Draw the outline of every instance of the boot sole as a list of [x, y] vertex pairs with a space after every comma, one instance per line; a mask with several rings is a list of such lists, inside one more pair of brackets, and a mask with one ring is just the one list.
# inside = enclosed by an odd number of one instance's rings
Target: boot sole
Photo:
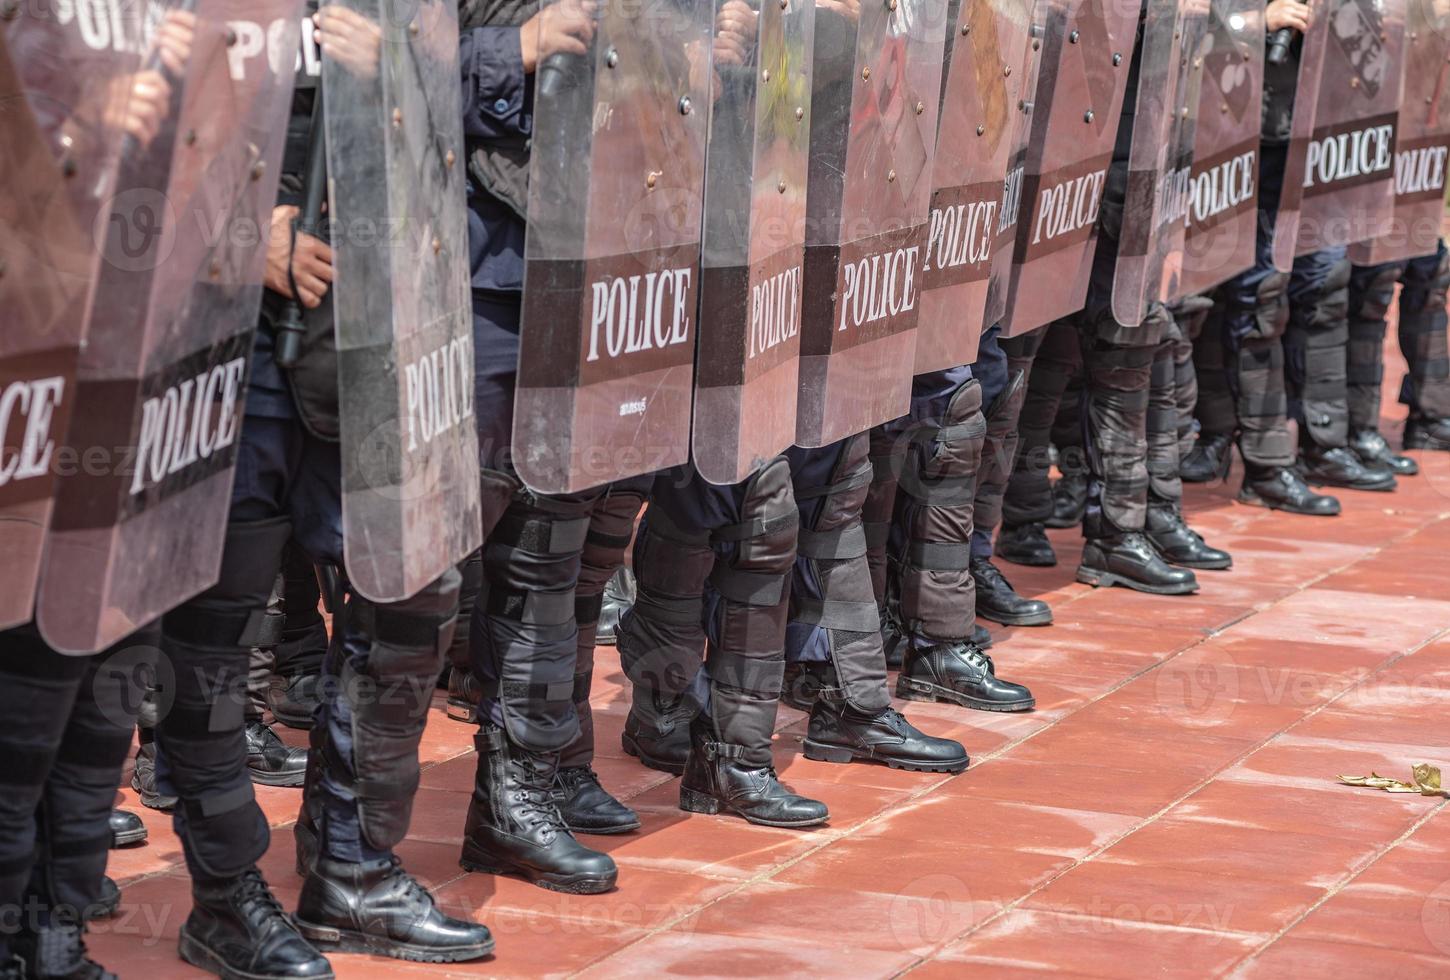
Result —
[[1165, 557], [1164, 560], [1175, 566], [1199, 570], [1226, 570], [1232, 568], [1232, 559], [1225, 561], [1182, 561]]
[[883, 764], [893, 769], [940, 773], [960, 773], [969, 767], [970, 759], [965, 754], [958, 760], [947, 762], [925, 763], [902, 759], [878, 756], [869, 751], [858, 751], [850, 748], [819, 743], [807, 738], [803, 746], [803, 754], [807, 759], [831, 763], [849, 763], [857, 760]]
[[636, 740], [625, 731], [621, 736], [622, 747], [626, 754], [636, 758], [648, 768], [678, 776], [683, 776], [685, 769], [685, 762], [674, 763], [663, 760], [641, 750]]
[[148, 830], [144, 826], [137, 830], [113, 834], [112, 849], [132, 846], [146, 841], [148, 837]]
[[1173, 586], [1154, 586], [1139, 582], [1111, 572], [1092, 570], [1079, 567], [1076, 576], [1078, 582], [1096, 587], [1120, 586], [1144, 593], [1159, 595], [1183, 595], [1192, 594], [1198, 591], [1198, 583], [1189, 583]]
[[1313, 478], [1306, 476], [1304, 481], [1309, 485], [1317, 487], [1331, 487], [1335, 489], [1340, 489], [1364, 492], [1381, 492], [1385, 493], [1394, 492], [1397, 488], [1396, 480], [1392, 479], [1388, 482], [1377, 483], [1372, 485], [1357, 485], [1337, 483], [1318, 478]]
[[295, 920], [299, 932], [321, 952], [359, 953], [383, 956], [406, 961], [433, 963], [445, 963], [469, 961], [490, 955], [495, 949], [495, 941], [491, 939], [484, 943], [443, 948], [416, 945], [347, 929], [313, 924], [299, 918]]
[[573, 834], [584, 834], [594, 836], [609, 836], [622, 834], [638, 830], [642, 823], [637, 819], [631, 823], [603, 827], [593, 827], [581, 826], [565, 823]]
[[448, 718], [458, 721], [471, 724], [477, 723], [478, 719], [476, 708], [467, 702], [457, 701], [451, 699], [446, 702], [445, 711]]
[[604, 878], [591, 875], [558, 875], [543, 873], [530, 869], [493, 862], [488, 862], [464, 856], [460, 860], [460, 865], [465, 871], [521, 878], [539, 887], [556, 892], [585, 895], [606, 893], [614, 889], [617, 878], [617, 871]]
[[264, 773], [249, 768], [248, 771], [251, 781], [256, 784], [273, 787], [301, 787], [305, 781], [305, 770], [294, 773]]
[[[237, 969], [228, 965], [219, 955], [199, 940], [189, 935], [183, 925], [178, 942], [178, 951], [180, 958], [189, 964], [209, 973], [219, 976], [224, 980], [277, 980], [277, 974], [259, 974]], [[330, 970], [326, 973], [317, 975], [308, 980], [334, 980], [335, 974]]]
[[165, 797], [154, 794], [148, 794], [143, 791], [137, 779], [133, 778], [131, 785], [133, 790], [138, 794], [139, 801], [146, 807], [160, 812], [169, 813], [174, 810], [178, 802], [177, 798]]
[[995, 556], [1012, 563], [1026, 567], [1054, 567], [1059, 563], [1054, 555], [1053, 560], [1025, 560], [1021, 557], [1014, 557], [999, 550], [995, 552]]
[[304, 714], [278, 713], [275, 708], [269, 706], [276, 721], [291, 729], [303, 731], [310, 731], [313, 726], [313, 718], [310, 713]]
[[768, 820], [748, 815], [707, 794], [682, 787], [680, 793], [680, 809], [689, 812], [711, 815], [725, 813], [739, 817], [750, 823], [763, 826], [791, 829], [809, 827], [824, 824], [829, 820], [829, 815], [821, 818], [789, 821], [783, 820]]
[[1331, 512], [1319, 512], [1291, 506], [1264, 498], [1257, 494], [1241, 490], [1236, 499], [1239, 503], [1302, 516], [1321, 517], [1337, 517], [1342, 512], [1338, 509]]
[[1039, 626], [1050, 626], [1053, 622], [1053, 617], [1050, 609], [1044, 614], [1022, 615], [1015, 615], [1003, 614], [984, 609], [979, 605], [976, 611], [978, 617], [1006, 626], [1022, 626], [1026, 627]]
[[913, 680], [899, 675], [896, 688], [896, 696], [912, 701], [953, 703], [971, 709], [1005, 713], [1026, 711], [1035, 708], [1035, 698], [1006, 702], [987, 701], [930, 682]]

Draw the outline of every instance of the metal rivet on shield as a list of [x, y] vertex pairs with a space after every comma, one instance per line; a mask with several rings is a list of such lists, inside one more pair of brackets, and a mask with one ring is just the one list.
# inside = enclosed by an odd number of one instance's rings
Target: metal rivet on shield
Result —
[[70, 158], [66, 158], [62, 164], [62, 172], [63, 176], [69, 178], [75, 176], [77, 172], [77, 166], [74, 160]]
[[238, 40], [238, 36], [235, 30], [231, 28], [228, 28], [225, 37], [225, 43], [227, 47], [235, 46]]
[[1073, 44], [1078, 44], [1080, 35], [1076, 29], [1070, 33], [1069, 38], [1069, 42]]
[[265, 164], [259, 160], [252, 166], [250, 173], [250, 179], [255, 182], [260, 180], [265, 173]]
[[1084, 123], [1091, 123], [1094, 118], [1094, 111], [1090, 109], [1084, 112]]
[[960, 30], [961, 36], [966, 36], [970, 34], [971, 28], [970, 24], [963, 24]]
[[869, 80], [871, 73], [870, 67], [868, 66], [862, 68], [861, 76], [863, 80]]
[[400, 126], [403, 120], [403, 116], [400, 108], [395, 107], [392, 111], [392, 124], [396, 127]]
[[1008, 78], [1011, 74], [1011, 65], [1007, 65], [1003, 67], [1003, 76]]
[[786, 10], [789, 4], [789, 0], [779, 0], [779, 6], [781, 10]]
[[1221, 105], [1221, 114], [1225, 114], [1229, 112], [1229, 106], [1226, 102]]
[[416, 36], [419, 31], [419, 27], [417, 21], [415, 20], [409, 23], [408, 28], [410, 35]]
[[1045, 32], [1045, 27], [1041, 24], [1035, 23], [1030, 26], [1029, 33], [1032, 38], [1040, 38], [1044, 36]]
[[1039, 40], [1034, 39], [1033, 42], [1032, 47], [1034, 51], [1040, 50], [1041, 44]]
[[13, 20], [18, 16], [20, 7], [18, 0], [4, 0], [4, 2], [0, 2], [0, 20], [8, 21]]
[[887, 172], [887, 182], [894, 182], [896, 178], [896, 172], [893, 168]]
[[888, 10], [893, 11], [897, 10], [898, 6], [898, 0], [887, 0], [887, 5]]
[[768, 68], [762, 70], [762, 80], [765, 82], [769, 82], [770, 78], [770, 72]]
[[186, 146], [194, 146], [197, 140], [197, 135], [195, 129], [188, 129], [184, 135], [183, 140]]
[[612, 47], [607, 51], [605, 62], [607, 67], [612, 69], [616, 67], [619, 60], [618, 50]]
[[1120, 66], [1122, 59], [1122, 53], [1114, 53], [1112, 57], [1112, 64], [1115, 66]]
[[656, 187], [659, 177], [663, 175], [661, 171], [652, 171], [647, 175], [646, 182], [647, 188], [652, 190]]
[[1202, 64], [1202, 57], [1196, 57], [1193, 62], [1193, 68], [1197, 69], [1201, 68]]
[[1358, 76], [1353, 76], [1355, 77], [1351, 77], [1349, 83], [1351, 88], [1358, 88], [1360, 83]]
[[1428, 105], [1433, 103], [1433, 96], [1426, 96], [1424, 101]]
[[221, 275], [221, 265], [219, 260], [213, 259], [209, 267], [209, 274], [211, 279], [215, 281], [219, 279]]
[[1187, 106], [1185, 106], [1180, 109], [1180, 118], [1187, 119], [1189, 114], [1189, 110]]
[[692, 102], [689, 96], [685, 95], [680, 98], [678, 105], [678, 109], [681, 115], [689, 115], [693, 111]]
[[442, 243], [438, 237], [433, 238], [431, 243], [433, 251], [435, 255], [441, 253]]
[[451, 149], [446, 152], [444, 160], [446, 168], [451, 169], [457, 159], [454, 151]]
[[925, 105], [923, 101], [918, 101], [915, 106], [915, 112], [919, 115], [923, 114], [925, 109]]
[[1030, 114], [1034, 107], [1034, 103], [1031, 101], [1024, 101], [1021, 108], [1024, 114]]
[[804, 115], [804, 110], [802, 106], [798, 106], [795, 111], [795, 116], [798, 121], [802, 120]]
[[786, 182], [782, 179], [778, 181], [777, 188], [778, 192], [783, 194], [786, 190], [787, 186]]
[[979, 123], [976, 128], [976, 134], [981, 137], [985, 131], [985, 126]]

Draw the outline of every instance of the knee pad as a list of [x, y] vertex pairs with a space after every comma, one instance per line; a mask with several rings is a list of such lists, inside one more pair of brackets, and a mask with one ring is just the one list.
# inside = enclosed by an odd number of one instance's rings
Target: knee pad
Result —
[[162, 631], [166, 640], [190, 646], [233, 647], [272, 647], [282, 641], [286, 615], [278, 608], [269, 607], [285, 547], [291, 536], [291, 525], [286, 517], [266, 521], [228, 524], [226, 532], [219, 580], [214, 586], [165, 615], [162, 620]]
[[886, 598], [887, 566], [887, 549], [897, 494], [899, 477], [905, 458], [905, 444], [893, 436], [884, 425], [871, 429], [868, 439], [868, 457], [872, 470], [872, 478], [862, 510], [862, 525], [867, 547], [867, 561], [872, 583], [873, 593], [880, 608], [884, 610]]
[[[861, 515], [874, 473], [869, 457], [869, 435], [861, 432], [829, 450], [838, 453], [825, 486], [803, 486], [801, 478], [793, 474], [794, 494], [802, 518], [797, 549], [800, 558], [809, 562], [813, 573], [810, 578], [800, 578], [791, 597], [791, 620], [818, 625], [827, 629], [860, 632], [879, 630], [880, 622], [865, 556], [867, 544]], [[898, 493], [910, 482], [902, 470]]]
[[581, 557], [581, 567], [576, 593], [576, 621], [581, 625], [598, 623], [604, 590], [610, 578], [623, 563], [625, 552], [634, 536], [635, 521], [647, 497], [650, 482], [644, 480], [633, 480], [608, 488], [594, 504]]

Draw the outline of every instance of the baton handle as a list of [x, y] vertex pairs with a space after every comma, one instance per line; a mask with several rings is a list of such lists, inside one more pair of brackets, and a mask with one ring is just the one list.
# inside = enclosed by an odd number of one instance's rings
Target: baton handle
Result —
[[[307, 234], [316, 238], [321, 224], [321, 217], [327, 182], [325, 132], [322, 87], [316, 89], [309, 134], [309, 142], [302, 202], [297, 223], [297, 234]], [[280, 368], [289, 369], [295, 366], [300, 356], [303, 336], [305, 331], [299, 299], [294, 296], [285, 303], [277, 319], [274, 359]], [[296, 239], [294, 235], [293, 246], [295, 250]]]
[[1267, 63], [1273, 65], [1281, 65], [1287, 60], [1293, 37], [1293, 29], [1286, 27], [1277, 30], [1270, 36], [1266, 58]]

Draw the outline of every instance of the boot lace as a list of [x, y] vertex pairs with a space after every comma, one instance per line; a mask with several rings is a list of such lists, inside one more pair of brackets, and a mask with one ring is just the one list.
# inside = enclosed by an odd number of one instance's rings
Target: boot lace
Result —
[[548, 839], [557, 833], [569, 833], [552, 793], [551, 766], [525, 753], [519, 753], [510, 761], [518, 767], [520, 788], [513, 791], [513, 800], [517, 806], [516, 817], [530, 828], [543, 828]]
[[255, 924], [260, 924], [267, 919], [285, 916], [283, 907], [270, 890], [260, 871], [254, 867], [244, 872], [241, 876], [235, 891], [234, 900], [237, 907], [248, 915]]

